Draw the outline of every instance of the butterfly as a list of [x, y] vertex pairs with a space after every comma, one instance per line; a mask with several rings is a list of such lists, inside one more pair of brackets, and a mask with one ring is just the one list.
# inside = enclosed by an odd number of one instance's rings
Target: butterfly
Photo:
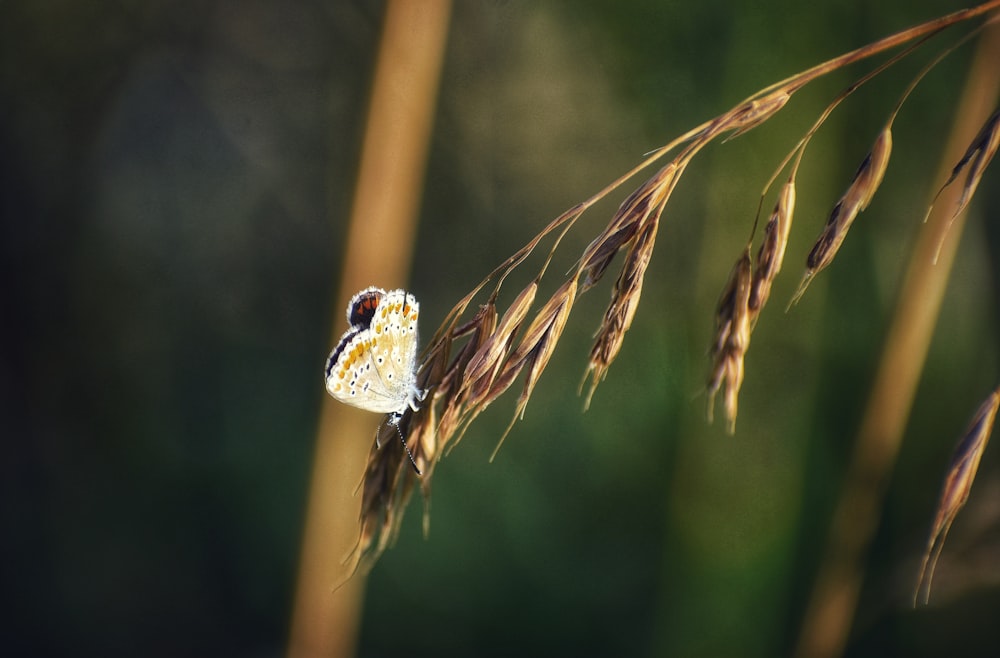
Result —
[[347, 308], [347, 319], [350, 326], [329, 356], [326, 366], [326, 388], [330, 395], [339, 401], [367, 411], [389, 414], [388, 423], [394, 425], [415, 470], [420, 473], [398, 425], [407, 410], [417, 411], [426, 393], [416, 385], [419, 304], [413, 295], [403, 290], [388, 291], [371, 286], [354, 295]]

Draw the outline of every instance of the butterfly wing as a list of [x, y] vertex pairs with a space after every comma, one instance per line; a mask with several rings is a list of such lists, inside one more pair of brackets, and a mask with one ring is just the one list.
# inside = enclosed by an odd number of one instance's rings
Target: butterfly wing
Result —
[[414, 297], [402, 290], [394, 290], [381, 296], [372, 312], [364, 318], [368, 323], [355, 325], [344, 334], [328, 360], [326, 382], [328, 391], [336, 400], [373, 412], [402, 414], [408, 406], [413, 407], [419, 394], [416, 384], [417, 320], [420, 308]]
[[386, 411], [402, 413], [414, 402], [416, 395], [416, 365], [418, 341], [417, 328], [419, 305], [413, 296], [400, 289], [386, 294], [374, 315], [370, 328], [375, 343], [372, 349], [377, 385], [373, 383], [373, 393], [395, 403], [393, 408]]

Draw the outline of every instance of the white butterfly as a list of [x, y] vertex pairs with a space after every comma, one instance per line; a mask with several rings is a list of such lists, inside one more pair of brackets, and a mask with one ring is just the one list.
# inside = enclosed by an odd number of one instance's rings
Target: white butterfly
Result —
[[414, 296], [403, 290], [386, 291], [376, 287], [370, 287], [356, 294], [347, 307], [347, 318], [351, 327], [345, 332], [327, 360], [326, 371], [326, 387], [331, 396], [344, 403], [369, 411], [390, 414], [388, 422], [396, 426], [405, 447], [406, 443], [398, 426], [407, 409], [418, 410], [418, 402], [424, 399], [424, 392], [416, 385], [419, 305]]

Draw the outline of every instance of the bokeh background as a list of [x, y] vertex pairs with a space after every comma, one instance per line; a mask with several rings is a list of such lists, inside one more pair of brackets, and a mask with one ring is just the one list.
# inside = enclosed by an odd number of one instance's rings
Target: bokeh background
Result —
[[[8, 655], [281, 656], [286, 643], [325, 358], [344, 321], [334, 299], [383, 7], [379, 1], [56, 2], [0, 3], [0, 199], [4, 345], [0, 397], [3, 592], [1, 651]], [[812, 241], [911, 76], [937, 51], [933, 46], [851, 98], [816, 137], [800, 174], [799, 203], [784, 272], [753, 337], [736, 436], [705, 422], [704, 380], [714, 303], [748, 234], [764, 181], [829, 100], [865, 68], [838, 73], [803, 91], [769, 124], [696, 158], [668, 205], [638, 314], [617, 361], [585, 414], [577, 390], [611, 280], [580, 299], [550, 366], [494, 464], [487, 459], [509, 418], [513, 399], [495, 404], [436, 471], [429, 538], [421, 536], [421, 501], [415, 500], [396, 543], [368, 578], [358, 655], [781, 655], [793, 648], [903, 266], [925, 206], [972, 49], [956, 51], [921, 84], [895, 123], [895, 148], [883, 188], [852, 231], [838, 259], [793, 311], [782, 313]], [[958, 8], [952, 3], [634, 2], [460, 2], [454, 7], [411, 279], [426, 337], [462, 295], [552, 218], [626, 171], [647, 152], [776, 80], [921, 20]], [[988, 448], [969, 505], [950, 533], [930, 607], [912, 610], [909, 597], [949, 455], [973, 410], [999, 381], [1000, 193], [992, 171], [974, 204], [872, 552], [847, 652], [851, 655], [984, 655], [996, 651], [1000, 580], [1000, 456]], [[614, 210], [625, 190], [587, 215], [567, 238], [546, 281], [549, 291]]]

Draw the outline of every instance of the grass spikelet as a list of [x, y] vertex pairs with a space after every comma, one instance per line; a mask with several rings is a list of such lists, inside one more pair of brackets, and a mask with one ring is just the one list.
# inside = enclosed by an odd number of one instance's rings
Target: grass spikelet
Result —
[[725, 380], [726, 387], [724, 401], [729, 433], [734, 433], [738, 406], [738, 395], [743, 379], [745, 354], [749, 346], [751, 328], [749, 302], [752, 279], [752, 267], [749, 244], [734, 266], [717, 308], [715, 337], [710, 355], [713, 363], [708, 383], [709, 400], [708, 415], [709, 422], [713, 420], [715, 396]]
[[735, 110], [727, 119], [724, 129], [733, 131], [726, 139], [726, 141], [733, 139], [758, 126], [769, 119], [786, 105], [791, 96], [793, 89], [783, 86], [771, 92], [747, 102]]
[[538, 281], [534, 281], [521, 291], [504, 314], [499, 323], [471, 358], [464, 372], [465, 388], [472, 390], [472, 397], [467, 404], [472, 407], [478, 406], [477, 397], [489, 390], [503, 362], [512, 347], [514, 339], [534, 300], [538, 289]]
[[[925, 223], [937, 199], [944, 190], [955, 181], [964, 169], [968, 169], [960, 198], [948, 221], [944, 234], [947, 234], [955, 219], [965, 208], [974, 194], [985, 170], [1000, 145], [1000, 109], [997, 109], [987, 120], [951, 173], [949, 177], [935, 195], [924, 219]], [[943, 242], [944, 237], [938, 245], [934, 259], [936, 264]]]
[[618, 210], [607, 227], [585, 250], [581, 259], [580, 272], [584, 275], [580, 293], [585, 292], [598, 282], [616, 254], [628, 245], [649, 221], [657, 221], [685, 165], [676, 161], [672, 161], [646, 181], [623, 201]]
[[452, 444], [457, 444], [464, 434], [465, 428], [512, 384], [520, 369], [509, 369], [501, 374], [505, 359], [511, 351], [515, 337], [535, 298], [538, 286], [536, 280], [519, 293], [492, 333], [479, 347], [464, 370], [461, 394], [456, 396], [460, 402], [456, 407], [455, 423], [446, 428], [452, 432], [458, 430], [458, 436]]
[[949, 530], [958, 513], [965, 504], [977, 472], [981, 457], [989, 440], [1000, 403], [1000, 389], [996, 389], [979, 408], [959, 442], [951, 459], [949, 469], [943, 485], [933, 526], [922, 561], [913, 598], [913, 604], [928, 602], [935, 568]]
[[[360, 533], [353, 555], [353, 568], [366, 571], [395, 539], [404, 509], [413, 489], [414, 477], [402, 450], [385, 450], [373, 444], [362, 483], [362, 498], [360, 516]], [[418, 464], [422, 463], [423, 454], [412, 440], [411, 450]], [[380, 434], [382, 440], [388, 442], [394, 439], [387, 434]], [[384, 425], [378, 429], [380, 433], [387, 429]], [[390, 428], [394, 435], [396, 429]]]
[[824, 229], [808, 255], [806, 272], [790, 304], [794, 305], [801, 297], [815, 275], [827, 267], [833, 260], [848, 231], [859, 213], [867, 208], [882, 180], [889, 160], [892, 146], [891, 128], [887, 125], [878, 136], [872, 148], [859, 167], [849, 187], [834, 207]]
[[580, 385], [581, 391], [589, 376], [591, 383], [583, 406], [588, 409], [598, 383], [603, 380], [609, 367], [619, 353], [625, 334], [629, 330], [640, 299], [644, 275], [650, 261], [662, 209], [661, 205], [647, 222], [628, 251], [621, 271], [613, 289], [611, 300], [596, 334], [583, 378]]
[[[542, 308], [525, 333], [522, 339], [504, 366], [504, 371], [513, 371], [516, 375], [523, 368], [527, 369], [524, 385], [516, 403], [512, 420], [498, 443], [491, 456], [492, 461], [516, 420], [522, 418], [526, 405], [541, 374], [547, 365], [564, 328], [577, 294], [577, 277], [572, 277], [559, 288]], [[504, 377], [503, 371], [499, 379], [504, 381], [510, 377]]]
[[[443, 401], [440, 424], [435, 433], [439, 438], [442, 450], [450, 450], [454, 444], [451, 439], [461, 422], [461, 418], [465, 411], [468, 395], [466, 373], [469, 365], [484, 346], [493, 336], [497, 321], [495, 294], [479, 310], [472, 320], [465, 327], [455, 330], [450, 338], [454, 339], [471, 331], [471, 336], [455, 359], [451, 363], [434, 392], [434, 396]], [[418, 416], [418, 426], [424, 416]]]
[[795, 201], [795, 181], [790, 178], [783, 187], [764, 231], [764, 236], [756, 258], [756, 265], [754, 269], [748, 304], [754, 321], [769, 297], [772, 284], [781, 268], [793, 217]]

